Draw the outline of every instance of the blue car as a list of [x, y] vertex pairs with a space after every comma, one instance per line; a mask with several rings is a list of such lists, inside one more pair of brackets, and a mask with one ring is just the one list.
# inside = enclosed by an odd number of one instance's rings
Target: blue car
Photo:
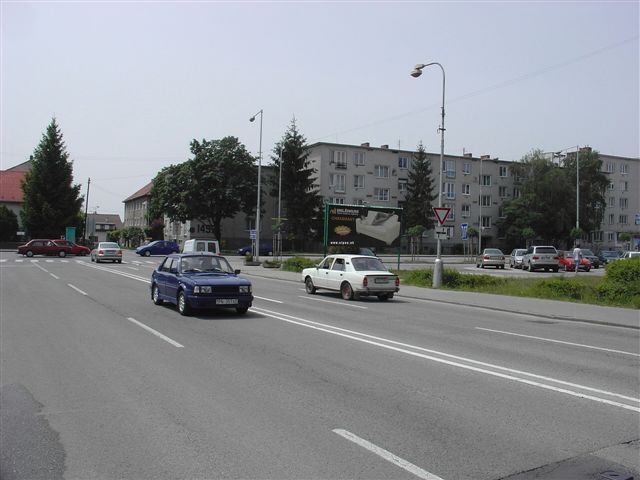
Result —
[[[260, 244], [259, 255], [273, 255], [273, 248], [272, 244], [268, 243]], [[252, 247], [250, 244], [249, 246], [245, 246], [237, 250], [237, 255], [246, 255], [247, 253], [252, 254]]]
[[157, 240], [159, 241], [154, 241], [146, 245], [139, 246], [134, 252], [142, 256], [159, 255], [166, 255], [179, 252], [179, 248], [176, 242], [161, 240]]
[[169, 254], [153, 272], [151, 278], [151, 297], [154, 304], [159, 305], [166, 302], [177, 305], [178, 310], [181, 315], [188, 316], [196, 309], [223, 308], [234, 308], [238, 314], [245, 314], [252, 305], [253, 296], [251, 282], [239, 276], [240, 270], [233, 270], [228, 262], [224, 257], [207, 252], [183, 254]]

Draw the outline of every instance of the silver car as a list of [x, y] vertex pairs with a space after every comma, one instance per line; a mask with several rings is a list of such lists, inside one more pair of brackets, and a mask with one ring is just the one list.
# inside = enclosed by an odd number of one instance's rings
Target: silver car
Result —
[[484, 268], [487, 266], [493, 266], [497, 269], [499, 268], [504, 269], [505, 265], [505, 257], [502, 251], [498, 249], [492, 248], [484, 249], [482, 255], [478, 256], [476, 263], [476, 267], [480, 268]]
[[509, 264], [510, 268], [522, 268], [523, 264], [523, 259], [525, 254], [527, 250], [525, 249], [513, 249], [510, 255]]
[[91, 251], [91, 261], [93, 262], [100, 263], [101, 261], [108, 260], [113, 262], [122, 263], [122, 255], [123, 255], [121, 247], [115, 242], [99, 242], [96, 248]]
[[555, 247], [551, 246], [530, 246], [523, 258], [523, 269], [532, 272], [538, 269], [548, 271], [552, 270], [557, 273], [559, 269], [559, 256]]

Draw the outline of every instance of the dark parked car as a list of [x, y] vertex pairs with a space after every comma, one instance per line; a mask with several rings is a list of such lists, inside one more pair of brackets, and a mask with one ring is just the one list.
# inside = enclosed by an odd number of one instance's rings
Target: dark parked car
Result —
[[599, 257], [594, 254], [591, 250], [582, 248], [580, 250], [583, 258], [585, 258], [589, 260], [592, 268], [598, 269], [600, 265], [600, 261]]
[[72, 253], [70, 246], [64, 245], [58, 245], [52, 241], [47, 239], [34, 239], [25, 244], [18, 246], [17, 251], [18, 254], [26, 255], [28, 257], [32, 257], [35, 255], [52, 255], [62, 257]]
[[[271, 255], [273, 252], [273, 248], [272, 244], [268, 243], [264, 243], [260, 245], [259, 255]], [[249, 246], [245, 246], [237, 250], [237, 255], [244, 255], [252, 253], [252, 247], [250, 244]]]
[[90, 254], [90, 249], [85, 246], [79, 245], [71, 241], [63, 239], [56, 240], [52, 240], [56, 245], [63, 246], [67, 246], [71, 248], [70, 253], [74, 255], [81, 256], [86, 256]]
[[164, 301], [177, 305], [178, 310], [181, 315], [188, 315], [195, 309], [222, 308], [235, 308], [237, 313], [244, 314], [252, 305], [253, 296], [251, 282], [239, 276], [240, 270], [233, 270], [228, 262], [224, 257], [207, 252], [172, 254], [166, 257], [162, 262], [153, 272], [151, 278], [151, 298], [156, 305], [161, 305]]
[[602, 264], [607, 264], [613, 261], [618, 260], [621, 258], [620, 252], [616, 251], [601, 251], [599, 257], [600, 260]]
[[136, 248], [135, 253], [136, 253], [142, 256], [159, 255], [166, 255], [179, 252], [179, 247], [176, 243], [172, 241], [158, 240], [159, 241], [154, 241], [146, 245], [143, 245]]

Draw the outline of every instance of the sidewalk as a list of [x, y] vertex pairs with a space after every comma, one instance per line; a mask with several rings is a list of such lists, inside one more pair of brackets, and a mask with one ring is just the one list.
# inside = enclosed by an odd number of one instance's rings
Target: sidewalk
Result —
[[[634, 329], [640, 329], [640, 311], [636, 310], [616, 307], [607, 307], [552, 300], [530, 298], [436, 289], [401, 285], [398, 296], [436, 302], [471, 306], [496, 311], [530, 314], [553, 320], [562, 320], [579, 321], [597, 324], [624, 327]], [[301, 274], [256, 266], [248, 266], [235, 262], [234, 268], [239, 268], [244, 275], [274, 279], [272, 278], [299, 283], [302, 287]]]

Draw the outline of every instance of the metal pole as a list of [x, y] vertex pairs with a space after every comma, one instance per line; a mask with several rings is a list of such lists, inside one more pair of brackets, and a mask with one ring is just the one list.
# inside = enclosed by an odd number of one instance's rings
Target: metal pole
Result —
[[[580, 147], [578, 146], [577, 145], [576, 164], [576, 230], [579, 230], [579, 151]], [[577, 237], [576, 240], [577, 242]]]
[[482, 219], [482, 186], [483, 164], [483, 160], [481, 156], [480, 161], [480, 165], [479, 186], [479, 220], [478, 243], [478, 248], [477, 255], [481, 254], [483, 224]]
[[256, 246], [254, 258], [255, 261], [259, 261], [260, 237], [260, 221], [261, 193], [261, 170], [262, 148], [262, 144], [263, 110], [261, 109], [257, 114], [250, 118], [250, 122], [253, 122], [258, 114], [260, 115], [260, 134], [259, 147], [258, 170], [257, 195], [256, 220]]
[[281, 214], [281, 200], [282, 174], [283, 152], [283, 145], [282, 143], [280, 148], [279, 171], [279, 179], [278, 202], [278, 222], [277, 241], [277, 245], [276, 249], [278, 253], [280, 259], [282, 255], [281, 228], [281, 223], [282, 219]]
[[88, 178], [87, 191], [87, 196], [85, 206], [84, 230], [83, 235], [83, 244], [86, 244], [87, 222], [88, 214], [89, 190], [90, 184], [90, 177]]

